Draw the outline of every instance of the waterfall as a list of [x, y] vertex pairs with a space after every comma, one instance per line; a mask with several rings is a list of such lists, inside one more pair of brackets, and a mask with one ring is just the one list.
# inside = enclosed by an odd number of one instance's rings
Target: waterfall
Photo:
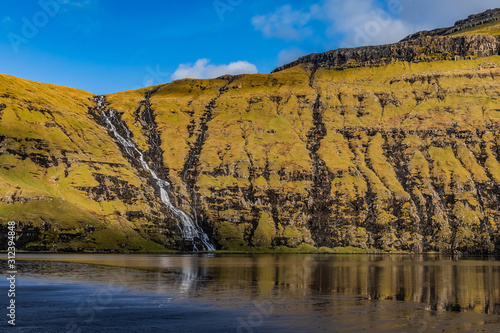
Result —
[[[192, 218], [183, 211], [177, 208], [171, 203], [167, 190], [171, 186], [169, 182], [159, 178], [157, 174], [146, 162], [143, 154], [138, 148], [131, 138], [131, 134], [126, 126], [118, 116], [116, 110], [109, 109], [108, 116], [105, 111], [107, 110], [104, 96], [95, 97], [96, 108], [101, 114], [106, 123], [107, 127], [111, 130], [125, 152], [134, 160], [138, 161], [144, 170], [148, 171], [160, 190], [160, 198], [163, 203], [172, 213], [175, 217], [184, 239], [192, 242], [194, 251], [204, 250], [211, 251], [216, 251], [215, 247], [211, 242], [208, 236], [195, 222]], [[121, 135], [114, 124], [120, 124], [125, 133], [125, 137]], [[201, 243], [202, 249], [198, 249], [197, 240]]]

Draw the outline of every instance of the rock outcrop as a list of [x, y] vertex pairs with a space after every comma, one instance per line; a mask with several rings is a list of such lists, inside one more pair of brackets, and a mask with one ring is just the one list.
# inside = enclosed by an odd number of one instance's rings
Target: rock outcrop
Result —
[[495, 9], [476, 15], [471, 15], [468, 19], [459, 21], [452, 27], [420, 32], [409, 36], [398, 43], [385, 45], [342, 49], [334, 50], [323, 53], [307, 55], [295, 61], [277, 68], [273, 71], [276, 72], [299, 65], [302, 65], [311, 70], [315, 70], [319, 68], [342, 70], [350, 68], [382, 66], [401, 61], [414, 63], [444, 60], [455, 60], [472, 59], [500, 54], [500, 35], [476, 34], [461, 36], [450, 36], [475, 27], [500, 21], [500, 9]]
[[401, 41], [409, 41], [418, 39], [422, 37], [431, 36], [445, 36], [462, 32], [468, 29], [472, 29], [482, 25], [494, 23], [500, 21], [500, 8], [488, 10], [482, 13], [471, 15], [466, 19], [457, 21], [453, 27], [443, 28], [436, 29], [431, 31], [423, 31], [410, 35]]
[[298, 60], [280, 67], [273, 71], [276, 72], [299, 65], [302, 65], [313, 71], [319, 68], [342, 70], [351, 68], [383, 66], [397, 62], [408, 62], [413, 63], [439, 61], [442, 60], [454, 60], [473, 59], [492, 56], [500, 54], [500, 36], [480, 35], [454, 37], [448, 36], [444, 37], [428, 36], [392, 44], [377, 46], [364, 47], [344, 49], [340, 49], [318, 54], [313, 54], [299, 58]]
[[0, 115], [0, 221], [2, 225], [0, 245], [5, 245], [7, 235], [5, 222], [17, 220], [18, 238], [16, 245], [18, 249], [54, 251], [60, 250], [69, 251], [164, 251], [170, 248], [180, 248], [182, 241], [174, 219], [163, 207], [147, 177], [135, 169], [122, 153], [104, 126], [100, 126], [91, 115], [94, 108], [93, 94], [74, 89], [38, 83], [2, 75], [0, 79], [0, 98], [5, 106]]

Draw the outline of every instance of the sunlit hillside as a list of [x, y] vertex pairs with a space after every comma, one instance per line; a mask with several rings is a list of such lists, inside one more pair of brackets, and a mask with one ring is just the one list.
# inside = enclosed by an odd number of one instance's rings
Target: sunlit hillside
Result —
[[[108, 95], [99, 100], [90, 92], [28, 81], [4, 75], [0, 76], [0, 222], [19, 221], [20, 247], [31, 250], [67, 250], [156, 251], [188, 249], [193, 239], [181, 238], [183, 227], [177, 207], [221, 250], [238, 251], [362, 252], [366, 251], [445, 252], [492, 252], [500, 248], [500, 46], [499, 21], [490, 14], [485, 25], [481, 15], [457, 22], [456, 27], [415, 34], [403, 42], [384, 46], [340, 50], [306, 56], [269, 74], [225, 76], [210, 80], [186, 79], [152, 87]], [[161, 186], [168, 187], [168, 199], [176, 209], [169, 209]], [[113, 115], [114, 124], [106, 123], [103, 111]]]

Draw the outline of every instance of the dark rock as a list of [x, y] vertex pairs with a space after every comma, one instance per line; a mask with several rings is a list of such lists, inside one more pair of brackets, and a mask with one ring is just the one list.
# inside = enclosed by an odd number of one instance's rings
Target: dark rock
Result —
[[314, 71], [319, 68], [342, 70], [350, 68], [367, 67], [375, 67], [387, 65], [396, 62], [411, 62], [415, 63], [445, 60], [455, 60], [472, 59], [497, 55], [500, 53], [500, 36], [482, 35], [474, 35], [470, 36], [450, 37], [425, 36], [420, 38], [387, 45], [342, 49], [304, 56], [293, 62], [277, 68], [272, 72], [278, 72], [299, 65], [303, 65]]

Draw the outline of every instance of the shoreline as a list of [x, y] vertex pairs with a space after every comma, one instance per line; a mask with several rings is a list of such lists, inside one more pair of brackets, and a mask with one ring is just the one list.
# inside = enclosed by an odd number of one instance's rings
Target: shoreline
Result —
[[[295, 255], [299, 254], [318, 255], [398, 255], [402, 256], [423, 255], [463, 256], [477, 256], [481, 257], [488, 256], [500, 256], [500, 252], [486, 253], [472, 253], [432, 252], [405, 252], [403, 251], [391, 252], [372, 250], [368, 250], [364, 252], [350, 251], [333, 251], [329, 252], [323, 251], [284, 251], [280, 250], [260, 251], [232, 251], [228, 250], [206, 251], [161, 251], [157, 252], [125, 251], [80, 251], [76, 252], [72, 251], [27, 251], [17, 250], [15, 254], [73, 254], [77, 255], [82, 254], [107, 254], [160, 255], [189, 255], [198, 254], [203, 255], [210, 254], [217, 255], [221, 254], [240, 255], [280, 254], [286, 254]], [[9, 251], [0, 250], [0, 254], [7, 254]]]
[[[145, 330], [168, 332], [305, 332], [346, 331], [397, 332], [420, 329], [456, 331], [465, 327], [494, 331], [500, 323], [498, 312], [482, 313], [483, 304], [478, 302], [476, 311], [471, 311], [463, 301], [459, 313], [453, 297], [444, 298], [442, 307], [433, 307], [440, 302], [430, 299], [417, 301], [410, 295], [403, 297], [397, 286], [381, 294], [388, 277], [379, 276], [381, 285], [371, 291], [358, 293], [354, 282], [339, 289], [330, 279], [351, 266], [350, 261], [344, 264], [342, 259], [336, 271], [328, 270], [331, 265], [323, 260], [317, 262], [323, 269], [311, 270], [304, 260], [281, 262], [281, 275], [272, 276], [248, 273], [245, 278], [239, 274], [225, 274], [237, 269], [240, 273], [249, 268], [257, 273], [268, 270], [268, 261], [264, 261], [256, 268], [254, 259], [249, 259], [243, 267], [238, 256], [232, 259], [233, 266], [209, 257], [200, 262], [195, 258], [186, 262], [183, 257], [173, 261], [158, 261], [155, 266], [137, 256], [138, 260], [122, 259], [124, 266], [109, 266], [104, 262], [42, 262], [36, 260], [20, 263], [30, 275], [20, 275], [17, 286], [19, 293], [16, 300], [16, 330], [23, 332], [63, 332], [67, 333], [88, 332], [124, 332], [141, 332]], [[443, 270], [433, 269], [437, 264], [451, 274], [457, 263], [449, 260], [439, 262], [432, 259], [424, 264], [441, 279]], [[374, 264], [379, 268], [392, 272], [394, 277], [400, 276], [392, 268], [402, 269], [398, 259], [396, 265]], [[497, 262], [483, 261], [484, 267], [499, 267]], [[0, 279], [0, 289], [4, 290], [7, 285], [6, 279]], [[256, 285], [252, 282], [257, 275], [262, 280]], [[467, 274], [467, 267], [460, 265], [462, 273]], [[423, 281], [416, 294], [425, 289]], [[329, 289], [319, 281], [328, 281]], [[360, 319], [360, 316], [370, 316], [369, 320]], [[413, 290], [412, 286], [401, 284], [409, 290]], [[372, 263], [365, 263], [363, 267], [371, 267]], [[0, 323], [0, 331], [4, 328], [5, 323]], [[371, 269], [374, 277], [380, 275]], [[439, 285], [442, 291], [449, 287]], [[362, 268], [359, 273], [368, 272]]]

